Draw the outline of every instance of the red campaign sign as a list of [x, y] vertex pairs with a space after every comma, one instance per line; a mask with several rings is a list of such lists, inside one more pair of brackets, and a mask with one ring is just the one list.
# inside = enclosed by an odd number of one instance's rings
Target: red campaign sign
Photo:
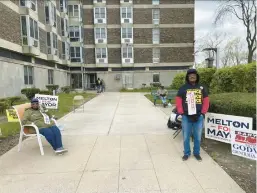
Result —
[[256, 135], [246, 133], [242, 132], [237, 132], [236, 130], [236, 134], [235, 132], [236, 135], [235, 140], [237, 142], [250, 144], [255, 145], [257, 141], [256, 136]]

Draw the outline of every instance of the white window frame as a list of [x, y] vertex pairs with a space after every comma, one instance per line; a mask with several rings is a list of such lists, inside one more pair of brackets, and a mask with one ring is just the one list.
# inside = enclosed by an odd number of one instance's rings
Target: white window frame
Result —
[[94, 3], [106, 3], [106, 0], [94, 0]]
[[[52, 26], [56, 28], [57, 26], [57, 19], [56, 6], [50, 1], [46, 1], [45, 4], [45, 9], [48, 8], [48, 13], [49, 15], [47, 16], [46, 10], [45, 12], [46, 22], [46, 24], [47, 24]], [[47, 21], [47, 17], [48, 17], [48, 19]]]
[[159, 63], [160, 61], [160, 48], [153, 48], [153, 63]]
[[27, 85], [34, 85], [34, 67], [32, 66], [24, 65], [24, 84]]
[[[82, 37], [83, 37], [82, 31], [83, 32], [82, 26], [69, 26], [69, 37], [71, 42], [81, 42], [83, 41]], [[72, 38], [77, 39], [76, 41], [73, 41]], [[73, 34], [70, 33], [72, 32]]]
[[62, 60], [69, 60], [70, 58], [70, 46], [68, 42], [62, 42]]
[[133, 0], [120, 0], [120, 3], [133, 3]]
[[[103, 47], [105, 48], [95, 48], [95, 53], [96, 63], [99, 63], [97, 64], [102, 63], [107, 64], [108, 62], [108, 52], [107, 47]], [[105, 50], [105, 55], [103, 55], [103, 54]]]
[[160, 20], [160, 9], [156, 8], [155, 7], [152, 11], [152, 16], [153, 24], [159, 24]]
[[[133, 43], [133, 27], [122, 27], [121, 30], [121, 36], [122, 44], [131, 43]], [[131, 33], [129, 33], [129, 29], [131, 29]], [[126, 34], [125, 35], [125, 36], [122, 35]], [[132, 34], [131, 35], [131, 36], [128, 35]], [[125, 30], [125, 34], [124, 32]]]
[[[47, 47], [47, 53], [53, 55], [58, 56], [58, 39], [57, 34], [56, 34], [53, 32], [47, 32], [47, 43], [46, 41]], [[49, 41], [50, 41], [49, 43], [48, 41], [48, 37], [50, 37]], [[50, 43], [50, 45], [48, 44]]]
[[152, 31], [152, 40], [153, 44], [159, 44], [160, 42], [160, 29], [158, 28], [153, 28]]
[[155, 5], [159, 5], [160, 4], [160, 0], [152, 0], [152, 4]]
[[120, 49], [123, 49], [121, 50], [122, 56], [122, 63], [133, 63], [134, 58], [134, 54], [133, 50], [134, 51], [132, 46], [124, 46]]
[[[94, 27], [95, 42], [95, 44], [97, 44], [101, 42], [102, 43], [107, 43], [107, 28], [105, 27], [96, 27], [95, 29]], [[96, 32], [100, 31], [99, 32], [99, 33]]]
[[[22, 45], [27, 46], [33, 46], [39, 48], [39, 31], [38, 22], [32, 19], [32, 18], [27, 15], [21, 15], [20, 17], [21, 31], [22, 41]], [[31, 20], [33, 25], [32, 27], [32, 31], [31, 28]], [[24, 18], [25, 24], [22, 21]], [[23, 26], [24, 25], [26, 26]]]
[[52, 69], [48, 69], [48, 85], [53, 85], [54, 83], [54, 70]]
[[60, 11], [66, 13], [67, 13], [68, 9], [68, 1], [66, 0], [59, 0], [60, 2]]
[[[76, 5], [68, 5], [68, 11], [69, 17], [80, 17], [81, 15], [81, 8], [79, 4], [74, 4]], [[79, 13], [75, 15], [76, 11], [75, 13], [75, 6], [79, 7], [78, 8], [78, 12], [76, 13]], [[72, 7], [72, 12], [70, 12], [70, 7]]]
[[[94, 7], [94, 22], [95, 24], [99, 24], [103, 23], [101, 24], [106, 24], [106, 17], [107, 19], [106, 13], [107, 9], [106, 11], [106, 7]], [[103, 12], [102, 14], [102, 10], [104, 10]], [[97, 13], [98, 12], [100, 13]]]
[[[82, 55], [82, 47], [73, 46], [75, 47], [71, 46], [70, 49], [70, 54], [71, 62], [77, 62], [82, 63], [83, 62], [82, 57], [83, 53]], [[74, 54], [76, 55], [72, 56], [72, 50], [74, 50]], [[72, 59], [76, 59], [78, 61], [72, 61]]]
[[[121, 23], [133, 23], [133, 7], [120, 7], [120, 11]], [[127, 16], [129, 15], [128, 10], [131, 10], [131, 16]], [[124, 16], [125, 14], [125, 18]]]
[[[38, 11], [37, 8], [37, 0], [20, 0], [19, 2], [21, 7], [25, 7], [29, 8], [34, 11], [37, 12]], [[34, 10], [33, 8], [34, 6]]]
[[[61, 25], [60, 23], [61, 27], [61, 34], [63, 37], [67, 37], [68, 35], [68, 20], [65, 18], [61, 18]], [[63, 22], [63, 26], [62, 24]]]
[[[153, 73], [153, 78], [153, 83], [160, 83], [160, 73]], [[159, 81], [155, 82], [157, 81], [154, 81], [155, 78], [154, 77], [155, 76], [158, 75], [158, 76]]]

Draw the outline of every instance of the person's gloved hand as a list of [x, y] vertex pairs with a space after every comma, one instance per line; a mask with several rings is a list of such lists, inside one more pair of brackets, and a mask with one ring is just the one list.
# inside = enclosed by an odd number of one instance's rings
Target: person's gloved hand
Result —
[[183, 114], [179, 114], [177, 112], [176, 115], [175, 121], [177, 122], [181, 122], [182, 120], [182, 118]]

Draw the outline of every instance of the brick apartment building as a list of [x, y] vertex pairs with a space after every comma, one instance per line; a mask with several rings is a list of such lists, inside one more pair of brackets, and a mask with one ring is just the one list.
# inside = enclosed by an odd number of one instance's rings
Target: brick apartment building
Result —
[[61, 86], [69, 85], [77, 89], [93, 89], [96, 78], [103, 78], [109, 91], [117, 91], [122, 88], [137, 88], [157, 81], [166, 86], [170, 85], [175, 74], [192, 66], [194, 61], [194, 0], [74, 0], [70, 1], [66, 0], [0, 0], [0, 75], [1, 79], [0, 90], [0, 97], [19, 95], [21, 88], [34, 86], [43, 90], [47, 84], [57, 84]]

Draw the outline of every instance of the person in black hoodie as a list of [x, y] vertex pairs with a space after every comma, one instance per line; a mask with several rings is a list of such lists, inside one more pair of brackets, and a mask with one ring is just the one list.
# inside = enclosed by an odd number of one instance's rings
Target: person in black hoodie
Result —
[[195, 157], [200, 162], [202, 159], [200, 155], [200, 146], [202, 133], [204, 116], [207, 112], [209, 107], [209, 99], [207, 90], [201, 85], [199, 83], [200, 78], [199, 75], [195, 69], [188, 69], [186, 76], [186, 83], [179, 90], [176, 97], [176, 106], [178, 114], [182, 116], [182, 127], [184, 143], [184, 155], [182, 158], [184, 161], [188, 159], [191, 154], [190, 143], [190, 137], [193, 131], [194, 142], [194, 146], [193, 153]]

